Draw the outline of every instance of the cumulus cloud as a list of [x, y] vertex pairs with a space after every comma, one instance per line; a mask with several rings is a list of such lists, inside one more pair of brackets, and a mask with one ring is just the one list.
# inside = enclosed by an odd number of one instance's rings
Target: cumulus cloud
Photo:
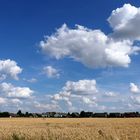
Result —
[[130, 91], [133, 93], [140, 93], [140, 88], [134, 83], [130, 83]]
[[54, 68], [51, 66], [46, 66], [43, 68], [43, 72], [46, 76], [47, 75], [48, 78], [59, 78], [60, 75], [58, 70]]
[[0, 86], [0, 93], [6, 95], [7, 97], [18, 98], [30, 98], [32, 94], [34, 91], [32, 90], [28, 87], [18, 87], [11, 85], [13, 84], [7, 83], [3, 82], [5, 83], [1, 83]]
[[118, 9], [112, 11], [111, 15], [108, 19], [109, 22], [114, 31], [113, 36], [120, 39], [127, 39], [136, 40], [140, 40], [140, 29], [138, 28], [140, 23], [140, 8], [135, 7], [130, 4], [124, 4], [123, 7], [119, 8], [116, 8]]
[[52, 57], [59, 59], [66, 57], [71, 58], [75, 61], [79, 62], [90, 68], [97, 68], [114, 66], [117, 67], [128, 67], [131, 61], [130, 55], [134, 54], [138, 54], [139, 50], [140, 52], [140, 47], [136, 46], [134, 46], [134, 41], [136, 40], [140, 40], [140, 28], [138, 28], [140, 23], [140, 8], [135, 7], [130, 4], [124, 4], [122, 7], [112, 11], [112, 12], [108, 19], [107, 19], [109, 23], [113, 30], [113, 32], [107, 35], [100, 30], [89, 29], [86, 27], [78, 25], [77, 24], [75, 28], [71, 29], [65, 24], [64, 24], [58, 29], [57, 29], [55, 33], [49, 36], [45, 37], [45, 39], [44, 40], [40, 42], [40, 47], [43, 53]]
[[73, 81], [67, 81], [62, 89], [59, 93], [55, 94], [52, 96], [51, 97], [52, 101], [58, 102], [63, 101], [65, 101], [69, 107], [74, 107], [73, 104], [73, 102], [77, 102], [78, 104], [78, 102], [84, 104], [82, 103], [89, 105], [96, 105], [96, 97], [94, 96], [98, 91], [96, 85], [96, 80], [80, 80], [75, 82]]
[[76, 82], [71, 81], [67, 81], [64, 87], [63, 86], [63, 90], [69, 92], [73, 94], [80, 95], [84, 95], [97, 93], [98, 91], [96, 87], [96, 80], [80, 80]]
[[[69, 111], [71, 107], [73, 107], [77, 110], [82, 110], [81, 108], [92, 110], [93, 110], [93, 106], [95, 111], [96, 110], [101, 111], [103, 108], [107, 110], [107, 109], [112, 110], [108, 104], [109, 103], [114, 105], [119, 104], [124, 107], [122, 102], [121, 99], [128, 100], [124, 98], [124, 96], [118, 93], [111, 91], [106, 91], [100, 88], [98, 88], [96, 81], [97, 80], [91, 79], [93, 80], [82, 79], [84, 80], [74, 81], [67, 81], [63, 87], [61, 91], [51, 96], [50, 101], [51, 99], [52, 103], [56, 103], [62, 107], [63, 108], [62, 104], [64, 103], [62, 102], [66, 103], [65, 106]], [[104, 106], [107, 105], [106, 107]]]
[[0, 80], [3, 80], [7, 78], [8, 77], [10, 77], [16, 80], [18, 80], [18, 73], [19, 75], [22, 71], [22, 70], [17, 64], [15, 61], [8, 59], [6, 60], [0, 60]]
[[115, 66], [127, 67], [131, 61], [131, 60], [129, 55], [133, 52], [132, 42], [128, 40], [119, 41], [115, 41], [111, 38], [106, 35], [100, 30], [94, 30], [78, 25], [77, 24], [75, 29], [69, 29], [65, 23], [62, 27], [57, 30], [55, 34], [52, 35], [47, 37], [44, 41], [41, 41], [40, 46], [42, 50], [45, 54], [49, 55], [58, 59], [66, 57], [72, 58], [74, 60], [80, 62], [86, 66], [92, 68], [104, 67]]

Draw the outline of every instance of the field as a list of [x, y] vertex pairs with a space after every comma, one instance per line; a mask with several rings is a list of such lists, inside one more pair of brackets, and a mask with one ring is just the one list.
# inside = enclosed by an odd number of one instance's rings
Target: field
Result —
[[75, 118], [77, 119], [71, 118], [58, 119], [48, 118], [0, 118], [0, 140], [140, 140], [140, 119], [138, 118], [120, 118], [116, 119], [104, 118]]

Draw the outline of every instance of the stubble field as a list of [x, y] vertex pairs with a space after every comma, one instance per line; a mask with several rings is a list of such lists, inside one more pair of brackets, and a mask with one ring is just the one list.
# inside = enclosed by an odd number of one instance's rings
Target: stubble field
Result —
[[0, 121], [0, 140], [140, 140], [140, 119], [138, 118], [119, 118], [117, 119], [105, 118], [63, 118], [59, 119], [55, 118], [24, 118], [1, 118]]

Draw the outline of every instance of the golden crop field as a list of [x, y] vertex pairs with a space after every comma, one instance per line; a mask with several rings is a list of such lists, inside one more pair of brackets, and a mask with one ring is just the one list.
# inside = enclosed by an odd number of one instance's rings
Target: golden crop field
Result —
[[112, 118], [72, 118], [41, 118], [1, 118], [0, 121], [0, 140], [140, 140], [140, 119], [138, 118], [120, 118], [116, 119]]

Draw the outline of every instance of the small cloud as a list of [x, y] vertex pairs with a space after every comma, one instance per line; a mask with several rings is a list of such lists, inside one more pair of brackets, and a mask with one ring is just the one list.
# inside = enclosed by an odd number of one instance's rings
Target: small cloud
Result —
[[33, 78], [29, 79], [22, 79], [30, 83], [36, 83], [37, 81], [37, 79], [36, 78]]
[[104, 96], [109, 97], [115, 97], [117, 95], [113, 92], [105, 92]]
[[56, 69], [51, 66], [45, 66], [43, 69], [43, 74], [44, 74], [49, 78], [59, 78], [60, 77], [59, 70]]
[[82, 98], [84, 103], [87, 104], [91, 105], [91, 104], [95, 105], [96, 104], [95, 99], [93, 99], [88, 97], [84, 97]]
[[140, 89], [136, 84], [132, 83], [130, 83], [130, 91], [133, 93], [140, 93]]

